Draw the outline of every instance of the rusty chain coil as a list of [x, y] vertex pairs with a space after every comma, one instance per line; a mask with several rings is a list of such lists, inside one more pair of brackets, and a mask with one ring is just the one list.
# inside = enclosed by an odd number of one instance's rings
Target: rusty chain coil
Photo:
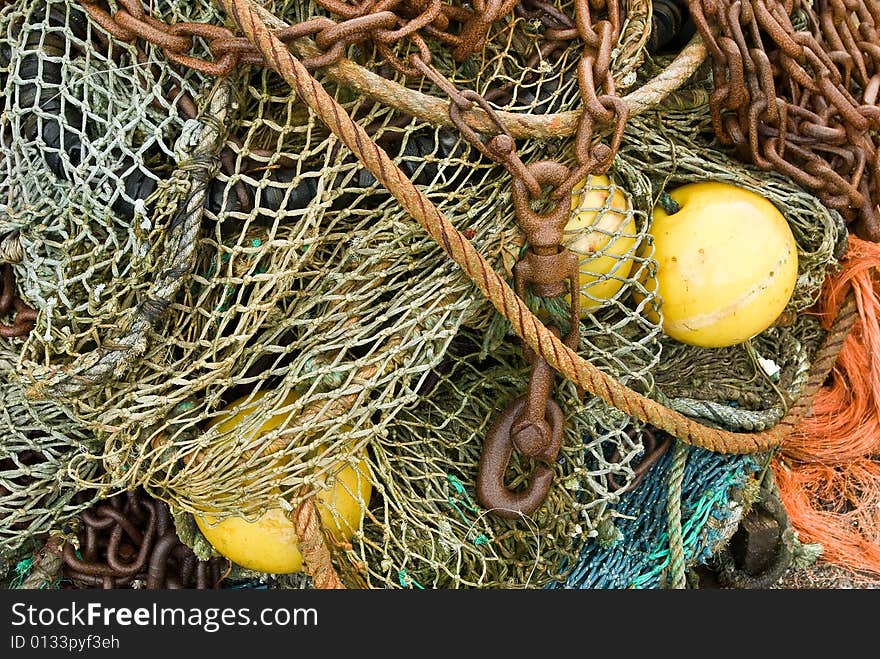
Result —
[[66, 541], [61, 548], [63, 565], [62, 574], [80, 587], [109, 589], [139, 586], [147, 589], [218, 588], [232, 565], [226, 558], [213, 557], [207, 560], [199, 560], [190, 548], [181, 541], [175, 530], [167, 504], [151, 497], [139, 490], [132, 490], [98, 502], [80, 514], [81, 529], [77, 535], [78, 547]]

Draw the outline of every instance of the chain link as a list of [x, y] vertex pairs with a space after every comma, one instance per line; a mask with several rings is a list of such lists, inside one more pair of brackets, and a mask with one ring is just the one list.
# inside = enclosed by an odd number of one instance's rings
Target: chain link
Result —
[[[482, 48], [492, 24], [509, 13], [517, 0], [495, 0], [475, 2], [473, 10], [444, 4], [441, 0], [371, 0], [358, 4], [349, 4], [340, 0], [316, 0], [321, 7], [342, 18], [317, 17], [278, 31], [274, 34], [285, 44], [304, 37], [313, 37], [322, 54], [312, 57], [301, 58], [301, 62], [310, 70], [333, 65], [345, 56], [345, 50], [349, 45], [370, 41], [391, 66], [405, 75], [414, 76], [420, 72], [395, 55], [393, 45], [409, 40], [424, 62], [430, 62], [431, 54], [420, 32], [454, 46], [454, 57], [459, 61]], [[158, 47], [169, 60], [208, 75], [221, 76], [229, 74], [238, 65], [267, 65], [255, 46], [225, 27], [196, 23], [167, 24], [147, 14], [140, 0], [119, 0], [120, 8], [112, 14], [108, 0], [78, 0], [91, 19], [118, 40], [128, 43], [141, 39]], [[197, 39], [203, 41], [213, 59], [207, 59], [192, 54]], [[448, 31], [453, 23], [460, 23], [460, 34], [453, 34]]]

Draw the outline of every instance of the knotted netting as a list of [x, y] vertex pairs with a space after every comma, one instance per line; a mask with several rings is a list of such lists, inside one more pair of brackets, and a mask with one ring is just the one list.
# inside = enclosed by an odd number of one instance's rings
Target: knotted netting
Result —
[[[297, 502], [330, 486], [342, 467], [365, 460], [372, 491], [368, 501], [353, 487], [364, 520], [352, 539], [333, 545], [336, 566], [347, 583], [379, 587], [540, 587], [564, 576], [614, 513], [618, 489], [634, 482], [644, 425], [592, 395], [581, 399], [570, 382], [561, 382], [556, 395], [566, 416], [565, 437], [552, 488], [543, 507], [529, 519], [506, 521], [486, 514], [473, 500], [481, 442], [496, 412], [525, 389], [529, 371], [510, 327], [433, 241], [277, 74], [260, 67], [239, 67], [219, 80], [173, 64], [155, 44], [120, 41], [92, 22], [73, 0], [27, 1], [2, 8], [0, 57], [5, 110], [0, 125], [2, 259], [14, 266], [20, 296], [40, 314], [7, 373], [18, 396], [67, 408], [70, 424], [58, 427], [75, 459], [103, 470], [68, 470], [65, 478], [77, 488], [146, 489], [181, 511], [255, 517], [268, 508], [295, 509]], [[784, 213], [799, 240], [800, 275], [788, 312], [796, 316], [812, 303], [844, 233], [839, 217], [781, 177], [733, 165], [707, 138], [708, 111], [697, 86], [692, 107], [633, 118], [608, 183], [592, 184], [597, 190], [622, 191], [627, 206], [588, 205], [580, 210], [626, 218], [604, 233], [617, 291], [601, 298], [583, 319], [578, 352], [618, 381], [679, 411], [734, 430], [771, 427], [796, 395], [810, 362], [801, 323], [774, 329], [748, 346], [726, 349], [723, 371], [717, 353], [666, 340], [644, 310], [663, 306], [651, 292], [650, 211], [662, 190], [679, 182], [716, 178], [734, 181], [768, 196]], [[483, 158], [453, 129], [402, 113], [316, 74], [336, 100], [498, 271], [508, 277], [523, 247], [506, 169]], [[495, 25], [483, 51], [458, 64], [438, 49], [433, 63], [458, 86], [485, 94], [499, 108], [527, 115], [577, 110], [577, 44], [549, 58], [538, 53], [541, 26], [513, 14]], [[612, 66], [622, 89], [645, 80], [634, 73], [644, 53], [644, 5], [631, 15]], [[163, 21], [226, 24], [226, 17], [213, 3], [152, 2], [149, 15]], [[569, 138], [522, 140], [517, 152], [524, 161], [571, 157]], [[437, 93], [428, 83], [406, 79], [357, 46], [348, 54], [365, 68], [424, 93]], [[324, 12], [310, 1], [266, 3], [273, 15], [291, 24]], [[564, 323], [566, 308], [561, 300], [530, 299], [533, 308]], [[532, 465], [511, 462], [510, 485], [527, 481]], [[777, 381], [766, 374], [756, 355], [779, 365]], [[95, 446], [82, 447], [81, 436], [95, 437]]]
[[76, 481], [96, 478], [100, 468], [98, 460], [82, 460], [83, 455], [92, 454], [99, 449], [92, 435], [72, 419], [55, 402], [32, 402], [23, 396], [20, 388], [5, 379], [13, 370], [16, 354], [5, 341], [0, 350], [0, 370], [5, 378], [0, 388], [0, 408], [2, 415], [2, 443], [0, 447], [0, 582], [5, 578], [20, 556], [33, 552], [39, 548], [49, 532], [57, 530], [71, 517], [94, 501], [100, 493], [79, 488]]

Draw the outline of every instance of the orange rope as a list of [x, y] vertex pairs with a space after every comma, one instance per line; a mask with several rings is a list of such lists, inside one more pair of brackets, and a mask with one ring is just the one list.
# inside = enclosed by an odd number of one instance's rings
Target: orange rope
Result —
[[311, 577], [314, 588], [319, 589], [346, 589], [332, 562], [331, 553], [324, 536], [319, 514], [311, 497], [304, 500], [296, 509], [291, 516], [295, 526], [299, 546], [303, 560], [303, 570]]
[[789, 437], [774, 460], [774, 470], [781, 497], [792, 523], [804, 541], [823, 544], [823, 558], [830, 562], [880, 575], [880, 461], [880, 347], [880, 245], [851, 236], [842, 270], [828, 280], [818, 310], [826, 327], [851, 287], [856, 301], [859, 318], [841, 350], [837, 363], [825, 385], [815, 396], [812, 415], [805, 418]]

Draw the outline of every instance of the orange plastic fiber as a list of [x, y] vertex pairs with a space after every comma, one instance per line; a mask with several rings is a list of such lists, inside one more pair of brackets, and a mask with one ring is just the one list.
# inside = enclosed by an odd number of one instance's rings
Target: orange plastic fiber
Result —
[[859, 317], [841, 351], [834, 369], [814, 400], [813, 413], [803, 420], [777, 453], [773, 467], [782, 501], [802, 542], [819, 542], [823, 547], [822, 558], [831, 563], [880, 575], [880, 245], [850, 236], [848, 249], [840, 271], [829, 277], [817, 308], [825, 324], [829, 325], [851, 285], [858, 305]]

